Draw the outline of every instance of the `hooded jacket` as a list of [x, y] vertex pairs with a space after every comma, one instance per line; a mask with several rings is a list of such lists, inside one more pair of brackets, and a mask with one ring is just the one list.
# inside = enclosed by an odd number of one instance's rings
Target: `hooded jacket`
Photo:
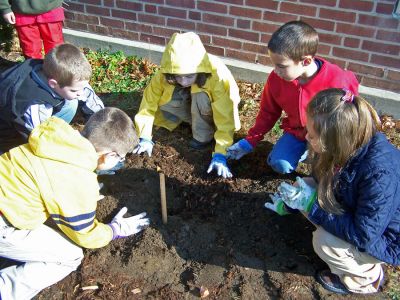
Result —
[[0, 0], [0, 11], [3, 15], [8, 13], [12, 11], [15, 13], [22, 14], [35, 15], [44, 13], [52, 10], [55, 8], [62, 6], [63, 0], [5, 0]]
[[328, 213], [319, 206], [318, 201], [314, 202], [308, 217], [314, 224], [322, 226], [325, 230], [357, 247], [359, 251], [367, 253], [381, 261], [395, 265], [400, 265], [400, 151], [389, 142], [383, 134], [377, 133], [366, 145], [359, 149], [354, 157], [350, 159], [334, 180], [335, 191], [335, 197], [345, 211], [340, 215]]
[[261, 97], [260, 109], [257, 116], [255, 124], [249, 131], [245, 139], [254, 147], [263, 139], [265, 134], [271, 130], [274, 125], [282, 115], [283, 110], [287, 116], [283, 118], [281, 126], [285, 133], [290, 133], [300, 140], [305, 142], [306, 107], [315, 94], [325, 89], [332, 88], [347, 88], [358, 96], [358, 82], [355, 76], [352, 72], [343, 70], [337, 66], [319, 57], [315, 59], [320, 61], [322, 65], [315, 76], [305, 84], [299, 84], [299, 80], [287, 81], [282, 79], [273, 71], [269, 76], [267, 82], [264, 87]]
[[237, 85], [230, 71], [219, 58], [207, 53], [198, 35], [192, 32], [189, 32], [181, 34], [175, 33], [166, 47], [162, 57], [160, 70], [156, 73], [145, 90], [139, 110], [135, 118], [135, 122], [139, 137], [148, 139], [152, 139], [152, 129], [153, 125], [161, 126], [166, 128], [171, 131], [180, 125], [167, 120], [163, 117], [159, 107], [166, 104], [171, 101], [172, 96], [175, 86], [168, 83], [164, 74], [182, 74], [205, 73], [211, 74], [202, 88], [198, 87], [195, 83], [191, 87], [191, 94], [205, 92], [210, 99], [216, 131], [214, 135], [216, 143], [215, 152], [225, 154], [227, 149], [233, 142], [233, 132], [240, 129], [240, 123], [237, 105], [240, 101], [239, 90]]
[[96, 208], [99, 197], [99, 188], [95, 171], [97, 164], [98, 156], [92, 144], [64, 121], [55, 117], [51, 117], [33, 130], [29, 138], [29, 143], [19, 146], [0, 156], [0, 213], [17, 229], [35, 229], [51, 217], [59, 228], [63, 232], [75, 243], [86, 248], [96, 248], [104, 246], [110, 242], [113, 236], [111, 227], [97, 221], [95, 217]]

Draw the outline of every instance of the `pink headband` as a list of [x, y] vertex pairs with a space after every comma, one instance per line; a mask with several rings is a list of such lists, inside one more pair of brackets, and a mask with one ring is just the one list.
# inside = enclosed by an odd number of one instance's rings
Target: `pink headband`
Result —
[[349, 90], [344, 88], [342, 89], [345, 93], [346, 94], [341, 97], [341, 101], [343, 101], [348, 103], [352, 103], [354, 98], [354, 94]]

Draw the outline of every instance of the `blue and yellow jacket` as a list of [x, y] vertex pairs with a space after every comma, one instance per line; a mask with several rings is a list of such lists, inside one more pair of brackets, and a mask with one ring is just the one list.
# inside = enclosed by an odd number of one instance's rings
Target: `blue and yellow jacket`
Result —
[[99, 187], [95, 170], [97, 166], [98, 156], [92, 144], [64, 121], [55, 117], [51, 117], [32, 131], [28, 143], [12, 149], [8, 152], [0, 156], [0, 210], [3, 216], [15, 227], [19, 229], [35, 229], [51, 217], [60, 229], [75, 243], [86, 248], [97, 248], [107, 245], [112, 239], [112, 229], [107, 225], [99, 222], [95, 219], [97, 203], [99, 196]]

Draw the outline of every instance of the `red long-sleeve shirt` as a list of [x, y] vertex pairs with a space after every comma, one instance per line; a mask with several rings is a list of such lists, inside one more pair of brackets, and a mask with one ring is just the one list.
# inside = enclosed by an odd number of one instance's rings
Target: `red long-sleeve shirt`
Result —
[[300, 84], [298, 80], [286, 81], [278, 76], [274, 71], [270, 74], [265, 85], [261, 98], [260, 109], [257, 116], [255, 124], [249, 131], [245, 139], [254, 147], [262, 140], [264, 136], [274, 125], [280, 117], [284, 110], [287, 116], [283, 118], [281, 128], [287, 133], [293, 134], [297, 138], [304, 141], [306, 133], [305, 129], [306, 121], [306, 108], [312, 97], [320, 91], [330, 88], [347, 88], [358, 96], [358, 88], [359, 84], [354, 74], [350, 71], [343, 70], [338, 66], [318, 57], [317, 58], [322, 64], [315, 76], [305, 84]]

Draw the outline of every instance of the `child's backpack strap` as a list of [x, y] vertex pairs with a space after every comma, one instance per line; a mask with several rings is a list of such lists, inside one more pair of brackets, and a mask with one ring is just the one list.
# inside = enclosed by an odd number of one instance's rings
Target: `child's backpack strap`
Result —
[[12, 104], [15, 100], [16, 95], [21, 85], [28, 76], [29, 76], [35, 65], [39, 64], [44, 61], [40, 59], [28, 59], [21, 63], [16, 65], [0, 74], [0, 109], [8, 106], [12, 107]]

